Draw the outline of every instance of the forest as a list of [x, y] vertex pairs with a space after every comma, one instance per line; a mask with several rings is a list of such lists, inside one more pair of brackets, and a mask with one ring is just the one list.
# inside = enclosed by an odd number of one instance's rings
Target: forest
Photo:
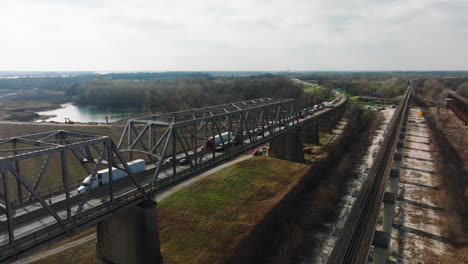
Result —
[[296, 99], [299, 107], [312, 105], [327, 100], [323, 93], [316, 93], [304, 91], [305, 87], [293, 82], [290, 77], [306, 80], [319, 85], [327, 91], [340, 88], [351, 95], [363, 95], [387, 97], [394, 97], [403, 94], [409, 79], [419, 78], [424, 83], [422, 92], [433, 98], [437, 97], [444, 88], [456, 91], [468, 98], [468, 77], [463, 76], [455, 78], [449, 74], [442, 77], [438, 74], [411, 72], [306, 72], [268, 74], [240, 72], [136, 72], [134, 73], [114, 73], [104, 74], [88, 73], [66, 77], [35, 77], [4, 79], [0, 79], [0, 90], [31, 89], [39, 89], [59, 91], [64, 91], [66, 96], [77, 104], [103, 107], [116, 106], [123, 107], [140, 108], [146, 111], [173, 111], [263, 97]]
[[424, 82], [422, 93], [426, 94], [430, 97], [437, 97], [444, 88], [454, 91], [468, 98], [468, 73], [464, 72], [317, 72], [315, 73], [303, 73], [297, 77], [303, 80], [311, 80], [322, 86], [342, 89], [348, 93], [354, 95], [366, 95], [371, 96], [394, 97], [403, 94], [409, 79], [416, 79]]
[[79, 84], [75, 84], [66, 89], [66, 93], [74, 98], [77, 103], [83, 105], [106, 106], [139, 107], [154, 111], [173, 111], [193, 108], [264, 97], [279, 98], [293, 98], [299, 101], [299, 105], [309, 105], [322, 100], [313, 94], [304, 92], [303, 88], [287, 77], [271, 75], [258, 76], [229, 79], [220, 78], [214, 79], [202, 77], [194, 77], [175, 79], [129, 80], [119, 80], [99, 79]]

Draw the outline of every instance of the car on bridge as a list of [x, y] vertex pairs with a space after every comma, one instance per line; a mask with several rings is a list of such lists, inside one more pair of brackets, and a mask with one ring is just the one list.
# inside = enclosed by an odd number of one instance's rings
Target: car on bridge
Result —
[[252, 153], [253, 156], [258, 156], [262, 155], [262, 151], [261, 151], [257, 149], [258, 150], [254, 150]]

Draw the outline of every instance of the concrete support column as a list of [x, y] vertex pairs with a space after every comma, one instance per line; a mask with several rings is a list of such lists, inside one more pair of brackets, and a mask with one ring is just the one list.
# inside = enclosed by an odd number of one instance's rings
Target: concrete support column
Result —
[[404, 148], [404, 141], [403, 140], [399, 140], [397, 144], [397, 148]]
[[384, 197], [384, 202], [383, 223], [383, 231], [389, 234], [391, 234], [391, 233], [393, 222], [395, 207], [396, 197], [393, 193], [387, 192], [385, 192]]
[[319, 127], [319, 131], [325, 133], [331, 133], [332, 131], [331, 132], [332, 127], [332, 123], [330, 117], [326, 117], [326, 119], [320, 121], [318, 125]]
[[290, 132], [280, 137], [274, 138], [269, 144], [269, 156], [276, 158], [300, 162], [304, 161], [303, 144], [302, 139], [301, 130], [298, 129]]
[[399, 170], [401, 168], [402, 164], [403, 155], [397, 151], [394, 153], [393, 164], [393, 168], [395, 168]]
[[405, 139], [406, 133], [406, 131], [401, 131], [399, 137], [399, 139]]
[[375, 231], [373, 242], [374, 247], [373, 262], [373, 263], [378, 264], [385, 264], [387, 260], [387, 259], [389, 244], [390, 237], [388, 233], [383, 232], [379, 231]]
[[303, 139], [304, 143], [319, 145], [319, 135], [318, 126], [316, 125], [311, 125], [309, 126], [305, 126], [302, 130]]
[[386, 263], [387, 255], [387, 249], [382, 248], [378, 247], [374, 247], [374, 252], [373, 263], [378, 264], [384, 264]]
[[150, 200], [146, 200], [137, 205], [116, 213], [109, 218], [98, 223], [97, 228], [97, 244], [96, 246], [98, 258], [105, 262], [118, 264], [123, 263], [151, 263], [158, 264], [162, 263], [162, 257], [160, 249], [159, 232], [157, 218], [157, 202]]
[[395, 169], [391, 169], [390, 174], [390, 192], [396, 196], [394, 197], [398, 196], [398, 192], [399, 178], [400, 171], [401, 170], [393, 168]]

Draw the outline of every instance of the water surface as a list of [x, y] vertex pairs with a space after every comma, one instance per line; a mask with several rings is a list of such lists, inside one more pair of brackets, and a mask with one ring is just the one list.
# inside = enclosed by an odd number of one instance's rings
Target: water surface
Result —
[[[144, 112], [140, 109], [128, 108], [103, 108], [87, 106], [78, 106], [71, 103], [66, 103], [61, 105], [61, 108], [47, 111], [38, 112], [39, 115], [56, 115], [44, 121], [65, 122], [65, 117], [70, 119], [71, 121], [76, 122], [88, 123], [89, 122], [106, 122], [105, 116], [109, 116], [109, 122], [112, 122]], [[38, 120], [35, 122], [42, 122], [42, 120]]]

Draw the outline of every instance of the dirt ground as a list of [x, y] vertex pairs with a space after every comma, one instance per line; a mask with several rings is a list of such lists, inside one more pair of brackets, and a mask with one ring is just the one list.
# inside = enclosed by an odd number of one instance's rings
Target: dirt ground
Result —
[[417, 108], [412, 108], [410, 111], [405, 141], [402, 165], [395, 216], [391, 238], [390, 259], [402, 263], [466, 263], [467, 259], [466, 251], [456, 252], [444, 235], [443, 224], [448, 221], [447, 216], [444, 212], [444, 204], [441, 198], [440, 179], [435, 167], [434, 149], [432, 145], [431, 132]]

